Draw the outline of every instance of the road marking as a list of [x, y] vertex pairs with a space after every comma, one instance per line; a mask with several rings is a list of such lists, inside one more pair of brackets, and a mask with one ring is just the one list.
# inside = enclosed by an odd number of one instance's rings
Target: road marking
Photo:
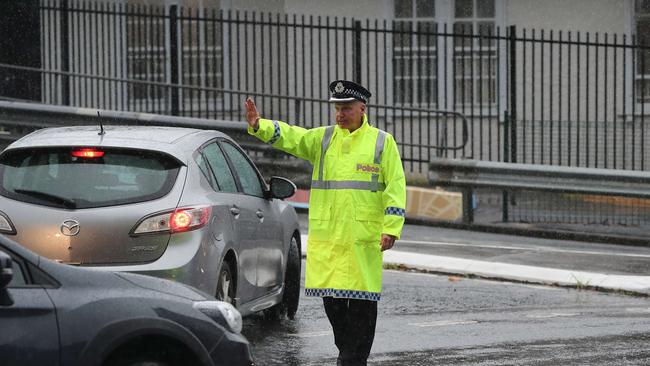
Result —
[[460, 320], [456, 321], [450, 320], [442, 320], [444, 321], [439, 321], [419, 323], [409, 323], [408, 325], [420, 327], [432, 327], [447, 326], [460, 325], [477, 324], [478, 322], [479, 321], [469, 320]]
[[317, 337], [326, 336], [332, 334], [330, 331], [320, 331], [318, 332], [312, 332], [296, 334], [286, 334], [289, 336], [293, 337], [306, 338]]
[[640, 313], [644, 314], [646, 313], [650, 313], [650, 308], [627, 308], [626, 311], [629, 312]]
[[[512, 246], [482, 244], [464, 243], [457, 243], [437, 241], [428, 241], [406, 240], [401, 239], [396, 241], [396, 246], [392, 249], [399, 251], [399, 244], [430, 245], [467, 247], [493, 249], [518, 250], [532, 251], [537, 252], [548, 252], [563, 253], [584, 254], [625, 257], [640, 258], [650, 258], [650, 254], [617, 253], [616, 252], [587, 251], [564, 249], [558, 249], [546, 247], [534, 247]], [[306, 246], [308, 235], [302, 234], [301, 239], [304, 248]]]
[[[533, 289], [537, 290], [552, 291], [563, 291], [560, 288], [550, 287], [546, 285], [538, 285], [521, 283], [511, 282], [505, 282], [490, 280], [486, 280], [478, 278], [471, 278], [460, 276], [461, 282], [465, 280], [483, 283], [487, 285], [502, 286], [513, 286], [524, 287]], [[429, 278], [433, 276], [444, 277], [450, 277], [450, 275], [431, 273], [414, 272], [388, 269], [385, 269], [384, 271], [393, 273], [399, 275], [420, 276]]]
[[551, 313], [549, 314], [532, 314], [526, 315], [526, 317], [536, 319], [546, 319], [550, 318], [567, 317], [571, 317], [579, 315], [576, 313]]
[[561, 291], [564, 289], [554, 287], [550, 287], [547, 285], [538, 285], [526, 284], [522, 284], [512, 283], [512, 285], [519, 285], [519, 286], [537, 290], [554, 291]]
[[646, 258], [650, 258], [650, 254], [638, 254], [626, 253], [606, 252], [559, 249], [544, 247], [527, 247], [515, 246], [493, 245], [484, 244], [462, 243], [456, 243], [436, 241], [427, 241], [405, 240], [399, 240], [396, 242], [395, 249], [397, 249], [400, 243], [406, 244], [423, 245], [455, 246], [465, 247], [466, 246], [476, 248], [498, 249], [517, 250], [522, 250], [540, 252], [551, 252], [564, 253], [585, 254], [613, 256], [627, 257]]

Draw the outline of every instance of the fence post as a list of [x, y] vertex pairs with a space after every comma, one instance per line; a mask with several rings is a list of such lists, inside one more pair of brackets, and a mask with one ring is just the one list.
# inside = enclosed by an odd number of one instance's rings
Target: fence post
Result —
[[510, 107], [509, 111], [510, 121], [510, 140], [506, 140], [510, 145], [510, 162], [517, 163], [516, 130], [516, 96], [517, 98], [516, 85], [517, 76], [516, 73], [516, 26], [513, 25], [509, 27], [510, 32], [509, 36], [510, 52], [510, 76], [509, 80], [510, 98]]
[[175, 116], [180, 115], [179, 96], [179, 56], [178, 33], [178, 6], [173, 4], [170, 8], [170, 55], [171, 77], [171, 82], [172, 86], [170, 91], [171, 105], [171, 114]]
[[[505, 162], [517, 163], [517, 154], [516, 117], [517, 96], [516, 83], [517, 78], [516, 71], [516, 26], [513, 25], [509, 27], [509, 47], [510, 51], [509, 58], [509, 79], [508, 88], [510, 93], [509, 110], [504, 113], [504, 158]], [[502, 222], [509, 222], [509, 205], [511, 198], [510, 193], [504, 190], [502, 193]]]
[[463, 220], [462, 218], [464, 224], [472, 224], [474, 221], [474, 192], [472, 188], [466, 188], [462, 190]]
[[60, 4], [61, 10], [61, 29], [60, 38], [61, 46], [60, 50], [61, 54], [61, 70], [63, 73], [61, 77], [61, 93], [62, 91], [61, 101], [62, 105], [70, 106], [70, 93], [69, 76], [66, 74], [69, 70], [69, 38], [68, 40], [69, 32], [69, 9], [68, 0], [62, 0]]
[[[503, 121], [504, 125], [504, 141], [505, 141], [503, 149], [504, 159], [505, 162], [510, 162], [510, 121], [511, 123], [510, 116], [507, 110], [504, 113]], [[502, 194], [502, 222], [508, 222], [509, 218], [509, 212], [508, 207], [509, 199], [509, 192], [503, 189]]]
[[361, 21], [356, 21], [355, 19], [353, 27], [353, 38], [354, 42], [353, 55], [353, 60], [354, 66], [353, 77], [354, 81], [360, 84], [362, 83], [361, 76], [362, 72], [361, 55], [361, 50], [362, 46], [361, 39]]

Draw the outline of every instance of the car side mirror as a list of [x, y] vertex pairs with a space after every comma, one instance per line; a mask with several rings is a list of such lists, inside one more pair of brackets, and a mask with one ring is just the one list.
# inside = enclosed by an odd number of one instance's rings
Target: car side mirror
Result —
[[290, 197], [294, 195], [297, 189], [295, 184], [289, 180], [285, 178], [273, 176], [270, 181], [270, 193], [272, 198], [284, 199]]
[[12, 260], [10, 256], [4, 252], [0, 251], [0, 290], [5, 289], [11, 281], [13, 277], [13, 269]]

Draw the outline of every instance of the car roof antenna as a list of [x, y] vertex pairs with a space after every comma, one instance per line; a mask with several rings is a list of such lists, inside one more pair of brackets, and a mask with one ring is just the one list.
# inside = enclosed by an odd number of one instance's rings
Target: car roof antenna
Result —
[[98, 120], [100, 127], [100, 132], [97, 134], [101, 136], [105, 135], [105, 133], [103, 125], [101, 119], [100, 112], [101, 111], [97, 110], [97, 114]]

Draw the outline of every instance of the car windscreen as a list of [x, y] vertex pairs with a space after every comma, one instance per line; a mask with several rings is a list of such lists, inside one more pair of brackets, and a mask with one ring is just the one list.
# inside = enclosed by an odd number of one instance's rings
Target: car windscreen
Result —
[[72, 209], [91, 208], [142, 202], [159, 198], [167, 194], [173, 186], [180, 168], [180, 163], [169, 155], [153, 151], [133, 149], [99, 148], [79, 149], [80, 148], [47, 148], [21, 149], [5, 152], [0, 159], [0, 194], [8, 198], [36, 204]]

